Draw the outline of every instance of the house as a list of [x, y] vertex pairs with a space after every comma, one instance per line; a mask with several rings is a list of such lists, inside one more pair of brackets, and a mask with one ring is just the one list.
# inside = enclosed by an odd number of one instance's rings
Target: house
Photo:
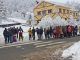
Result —
[[73, 18], [77, 20], [79, 16], [79, 11], [74, 8], [71, 9]]
[[45, 16], [50, 15], [53, 19], [57, 16], [59, 16], [57, 15], [62, 16], [60, 17], [66, 20], [68, 20], [70, 17], [71, 14], [76, 20], [78, 17], [78, 12], [76, 11], [70, 10], [72, 9], [68, 6], [64, 4], [58, 4], [54, 2], [47, 1], [43, 1], [37, 5], [34, 9], [34, 17], [38, 24], [40, 20], [41, 22], [41, 19]]

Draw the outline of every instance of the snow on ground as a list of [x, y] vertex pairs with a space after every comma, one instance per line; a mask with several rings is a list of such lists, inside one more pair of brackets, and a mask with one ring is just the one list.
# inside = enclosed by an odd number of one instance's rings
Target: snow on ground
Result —
[[72, 60], [80, 60], [80, 41], [76, 43], [67, 49], [63, 51], [62, 57], [65, 58], [72, 56]]
[[17, 18], [9, 18], [5, 20], [2, 20], [2, 21], [0, 25], [7, 24], [11, 24], [20, 23], [24, 24], [22, 23], [26, 23], [26, 20]]
[[4, 24], [13, 24], [17, 22], [12, 21], [5, 21], [3, 20], [1, 24], [3, 25]]
[[7, 18], [10, 20], [17, 23], [26, 23], [26, 20], [14, 18]]

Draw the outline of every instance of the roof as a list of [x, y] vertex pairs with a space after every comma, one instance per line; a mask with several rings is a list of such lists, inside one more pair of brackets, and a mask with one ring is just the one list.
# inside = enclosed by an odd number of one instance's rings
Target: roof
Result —
[[80, 11], [77, 9], [75, 9], [75, 7], [73, 7], [69, 10], [76, 11]]
[[70, 8], [67, 4], [61, 3], [56, 2], [48, 0], [43, 0], [46, 2], [48, 2], [52, 4], [56, 4], [54, 5], [59, 6]]
[[44, 1], [39, 2], [39, 4], [38, 4], [33, 8], [35, 8], [41, 4], [43, 2], [47, 2], [53, 4], [55, 4], [55, 6], [60, 6], [68, 8], [69, 8], [71, 7], [63, 3], [59, 3], [52, 1], [46, 0], [42, 0]]

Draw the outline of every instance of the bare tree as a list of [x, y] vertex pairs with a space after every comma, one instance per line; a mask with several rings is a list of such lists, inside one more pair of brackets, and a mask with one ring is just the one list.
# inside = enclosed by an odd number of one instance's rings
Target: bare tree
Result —
[[80, 11], [80, 3], [73, 1], [70, 2], [69, 0], [66, 4], [70, 6], [75, 8], [76, 10]]
[[6, 13], [7, 15], [6, 11], [7, 13], [6, 8], [4, 5], [4, 2], [0, 0], [0, 22], [1, 20], [6, 18]]

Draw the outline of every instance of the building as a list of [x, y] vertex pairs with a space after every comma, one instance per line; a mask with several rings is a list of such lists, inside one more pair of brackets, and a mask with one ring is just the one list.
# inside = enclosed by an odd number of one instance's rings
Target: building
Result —
[[71, 10], [73, 18], [77, 20], [79, 16], [79, 11], [74, 8], [71, 9]]
[[75, 19], [79, 18], [78, 17], [78, 12], [71, 9], [71, 8], [64, 4], [58, 4], [54, 2], [44, 1], [43, 1], [37, 5], [34, 9], [34, 17], [38, 24], [40, 20], [41, 22], [41, 20], [44, 16], [49, 15], [54, 19], [55, 17], [59, 15], [60, 16], [62, 17], [60, 18], [65, 18], [63, 19], [68, 20], [70, 17], [71, 14], [74, 18]]

